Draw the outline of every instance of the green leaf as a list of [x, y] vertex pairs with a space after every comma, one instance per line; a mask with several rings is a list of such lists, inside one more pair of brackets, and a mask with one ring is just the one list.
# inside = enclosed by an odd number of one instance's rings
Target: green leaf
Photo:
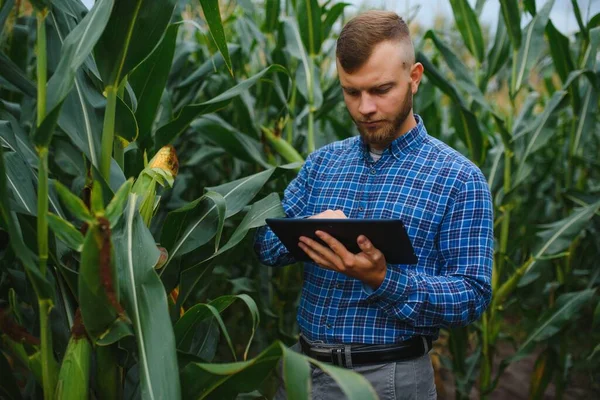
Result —
[[323, 32], [322, 33], [322, 39], [323, 41], [328, 39], [332, 29], [334, 25], [337, 21], [339, 17], [343, 15], [344, 9], [352, 3], [341, 3], [336, 3], [327, 11], [325, 20], [323, 21], [322, 28]]
[[76, 337], [72, 335], [70, 339], [64, 356], [61, 364], [58, 381], [55, 394], [55, 398], [59, 400], [82, 399], [87, 397], [89, 393], [90, 370], [92, 357], [92, 347], [87, 337]]
[[199, 304], [192, 307], [182, 316], [174, 327], [177, 343], [177, 348], [182, 351], [189, 351], [194, 336], [199, 324], [209, 318], [215, 317], [232, 351], [234, 358], [236, 358], [235, 353], [225, 326], [219, 314], [221, 313], [237, 300], [243, 301], [249, 309], [252, 320], [252, 330], [244, 354], [244, 360], [245, 360], [257, 327], [260, 321], [258, 307], [252, 298], [244, 294], [239, 295], [233, 295], [221, 296], [207, 304]]
[[519, 6], [517, 0], [506, 0], [500, 2], [502, 14], [504, 21], [505, 27], [509, 34], [510, 39], [513, 49], [519, 49], [521, 44], [521, 37], [520, 14]]
[[128, 78], [128, 80], [137, 97], [138, 105], [135, 114], [135, 119], [137, 120], [141, 137], [139, 141], [142, 142], [150, 136], [153, 122], [154, 122], [159, 104], [165, 87], [173, 59], [178, 31], [180, 24], [171, 24], [167, 29], [165, 35], [159, 44], [149, 56], [138, 66], [134, 69]]
[[521, 45], [517, 57], [516, 63], [513, 61], [513, 76], [511, 82], [511, 95], [515, 95], [519, 90], [523, 83], [528, 77], [529, 73], [543, 50], [545, 44], [543, 34], [549, 18], [550, 11], [554, 5], [554, 0], [549, 0], [544, 5], [542, 9], [534, 17], [525, 28], [522, 36]]
[[[201, 64], [193, 73], [186, 77], [174, 87], [178, 89], [184, 88], [197, 82], [209, 75], [209, 74], [218, 70], [223, 66], [224, 62], [223, 57], [221, 53], [217, 53]], [[231, 55], [236, 54], [240, 50], [240, 46], [235, 44], [228, 45], [228, 50]]]
[[78, 219], [82, 221], [90, 223], [94, 223], [95, 219], [83, 201], [72, 193], [63, 185], [59, 182], [55, 180], [55, 188], [60, 198], [63, 203], [72, 214]]
[[198, 119], [191, 124], [192, 129], [199, 134], [207, 138], [214, 143], [226, 150], [227, 154], [250, 163], [257, 163], [266, 168], [272, 167], [264, 158], [262, 154], [263, 153], [262, 144], [248, 135], [239, 131], [219, 116], [210, 114], [202, 117]]
[[37, 94], [36, 86], [29, 80], [24, 72], [10, 59], [4, 53], [0, 52], [0, 76], [20, 90], [26, 95], [35, 98]]
[[562, 294], [557, 300], [555, 306], [542, 316], [538, 325], [512, 356], [506, 360], [503, 360], [502, 364], [508, 364], [520, 360], [532, 351], [535, 343], [549, 338], [553, 336], [557, 333], [576, 317], [579, 310], [592, 299], [597, 289], [588, 289], [581, 291]]
[[[214, 317], [217, 321], [229, 344], [230, 342], [229, 335], [220, 314], [232, 304], [236, 300], [236, 296], [222, 296], [207, 304], [197, 304], [187, 310], [181, 318], [177, 322], [174, 327], [174, 332], [176, 340], [176, 345], [178, 350], [186, 352], [190, 352], [190, 348], [195, 334], [199, 324], [208, 319]], [[232, 350], [233, 355], [235, 358], [235, 351]]]
[[308, 56], [305, 45], [303, 43], [300, 31], [297, 22], [289, 16], [282, 19], [283, 23], [286, 44], [285, 49], [291, 56], [301, 61], [302, 65], [302, 73], [299, 68], [296, 72], [296, 79], [302, 80], [297, 84], [303, 87], [299, 89], [306, 99], [310, 106], [316, 106], [316, 100], [320, 98], [322, 103], [322, 96], [320, 87], [319, 78], [315, 73], [316, 70], [312, 58]]
[[37, 195], [32, 180], [32, 173], [20, 156], [16, 153], [9, 153], [5, 155], [6, 167], [6, 177], [9, 189], [12, 193], [12, 197], [15, 207], [15, 211], [33, 216], [37, 216]]
[[107, 24], [115, 0], [100, 0], [95, 3], [91, 10], [75, 28], [66, 37], [61, 48], [60, 61], [54, 73], [47, 84], [47, 115], [42, 123], [35, 133], [34, 140], [37, 145], [45, 147], [49, 146], [54, 128], [59, 116], [60, 109], [65, 99], [73, 87], [77, 70], [84, 63], [96, 44]]
[[150, 232], [144, 224], [136, 206], [138, 196], [132, 193], [123, 218], [114, 233], [115, 252], [123, 304], [134, 327], [138, 349], [138, 363], [142, 398], [177, 399], [181, 397], [174, 335], [169, 313], [165, 289], [154, 269], [160, 253]]
[[177, 0], [165, 0], [161, 1], [147, 0], [132, 0], [130, 1], [117, 1], [111, 13], [109, 22], [95, 48], [95, 57], [101, 77], [105, 86], [118, 87], [122, 79], [151, 53], [161, 39], [169, 23]]
[[482, 133], [476, 116], [471, 111], [464, 107], [459, 105], [451, 107], [453, 112], [455, 129], [459, 138], [463, 141], [467, 148], [469, 157], [475, 164], [480, 165], [484, 163], [486, 154], [483, 146], [483, 133]]
[[176, 118], [158, 129], [155, 135], [155, 149], [159, 149], [175, 140], [189, 125], [194, 119], [203, 114], [211, 113], [224, 107], [229, 103], [231, 99], [243, 93], [258, 82], [264, 76], [269, 73], [278, 72], [283, 72], [287, 74], [287, 70], [283, 67], [278, 65], [272, 65], [248, 79], [241, 82], [232, 88], [222, 93], [216, 97], [203, 103], [187, 105], [180, 112]]
[[548, 40], [551, 55], [554, 62], [553, 64], [562, 82], [565, 83], [570, 73], [575, 69], [571, 54], [570, 48], [569, 39], [556, 29], [551, 20], [549, 20], [545, 30]]
[[[203, 275], [203, 264], [236, 246], [247, 234], [249, 230], [264, 225], [266, 218], [270, 218], [281, 217], [285, 215], [279, 197], [276, 193], [273, 193], [263, 199], [253, 204], [249, 211], [236, 229], [227, 243], [217, 251], [208, 257], [203, 259], [194, 265], [182, 272], [181, 285], [181, 291], [178, 303], [182, 304]], [[246, 203], [255, 195], [250, 192], [251, 197], [246, 194], [242, 194], [245, 198], [242, 202]], [[245, 181], [244, 184], [249, 184], [256, 185], [257, 182]], [[258, 186], [259, 190], [264, 184], [264, 183]], [[223, 196], [228, 199], [228, 194]]]
[[137, 122], [134, 113], [124, 101], [119, 97], [117, 96], [115, 122], [115, 134], [128, 142], [132, 142], [137, 139], [139, 131]]
[[583, 20], [579, 6], [576, 0], [571, 0], [571, 2], [576, 19], [581, 32], [584, 36], [587, 36], [587, 29]]
[[464, 88], [468, 94], [472, 96], [474, 100], [486, 110], [493, 113], [492, 109], [483, 95], [483, 94], [472, 79], [468, 69], [462, 62], [458, 56], [438, 38], [434, 31], [428, 30], [424, 36], [425, 39], [431, 39], [444, 58], [444, 59], [457, 79], [457, 84]]
[[537, 15], [536, 14], [536, 5], [535, 0], [523, 0], [523, 3], [526, 10], [533, 16]]
[[81, 252], [83, 248], [84, 238], [80, 231], [75, 228], [70, 222], [65, 220], [54, 214], [50, 213], [48, 215], [48, 225], [58, 239], [70, 248], [78, 252]]
[[599, 91], [597, 90], [588, 82], [584, 88], [584, 94], [582, 100], [580, 109], [577, 115], [577, 125], [572, 146], [573, 146], [573, 152], [577, 153], [580, 149], [584, 132], [589, 133], [586, 139], [590, 140], [592, 137], [591, 133], [594, 132], [594, 125], [597, 118], [598, 107]]
[[494, 43], [487, 56], [487, 68], [485, 80], [487, 82], [504, 66], [509, 59], [509, 39], [507, 29], [500, 13], [498, 17], [497, 27], [494, 39]]
[[224, 399], [235, 398], [237, 394], [250, 392], [259, 388], [261, 384], [275, 368], [282, 355], [282, 344], [275, 342], [253, 359], [248, 361], [221, 364], [189, 363], [181, 372], [182, 398], [205, 399], [203, 398]]
[[522, 182], [524, 174], [527, 158], [535, 151], [536, 151], [546, 144], [552, 135], [556, 133], [556, 129], [545, 129], [546, 126], [551, 119], [555, 115], [554, 111], [560, 106], [567, 93], [565, 90], [559, 90], [554, 93], [545, 106], [543, 111], [536, 119], [531, 126], [536, 127], [531, 133], [526, 136], [526, 146], [522, 154], [519, 158], [519, 166], [516, 173], [517, 177], [513, 183], [513, 188]]
[[[170, 262], [175, 258], [191, 251], [205, 244], [216, 235], [220, 237], [226, 215], [226, 204], [225, 200], [221, 194], [210, 191], [198, 199], [168, 214], [164, 224], [161, 236], [162, 240], [162, 245], [169, 251], [169, 260], [161, 272], [161, 276]], [[218, 238], [216, 244], [218, 247]]]
[[0, 118], [6, 119], [8, 121], [0, 121], [0, 143], [19, 154], [24, 161], [31, 167], [37, 168], [38, 164], [38, 156], [26, 133], [22, 128], [17, 120], [10, 114], [4, 110], [0, 110]]
[[321, 25], [321, 9], [319, 6], [318, 0], [296, 0], [296, 13], [299, 31], [305, 48], [311, 56], [317, 56], [320, 52], [321, 46], [323, 39], [322, 37], [323, 29]]
[[113, 228], [116, 226], [120, 218], [123, 213], [124, 209], [126, 203], [133, 184], [133, 178], [130, 178], [120, 187], [106, 208], [105, 214], [110, 223], [110, 227]]
[[311, 378], [312, 375], [310, 365], [306, 357], [287, 348], [282, 347], [283, 353], [283, 377], [284, 379], [286, 392], [290, 400], [310, 399], [311, 389], [312, 385]]
[[4, 27], [7, 19], [15, 3], [15, 0], [8, 0], [4, 2], [3, 3], [0, 9], [0, 26]]
[[452, 7], [456, 24], [465, 44], [472, 55], [476, 58], [479, 63], [483, 63], [485, 55], [485, 48], [481, 29], [475, 13], [469, 4], [467, 0], [449, 0]]
[[534, 259], [540, 259], [546, 256], [556, 254], [568, 248], [574, 239], [583, 231], [590, 220], [600, 208], [600, 200], [588, 206], [576, 209], [566, 218], [547, 225], [543, 225], [544, 231], [538, 234], [541, 239], [534, 248], [533, 255]]
[[265, 0], [265, 20], [263, 25], [262, 30], [267, 33], [274, 32], [277, 28], [279, 18], [280, 14], [281, 8], [280, 0]]
[[[600, 26], [589, 30], [590, 42], [581, 63], [583, 69], [594, 71], [597, 61], [595, 56], [593, 56], [597, 54], [600, 43]], [[600, 13], [596, 16], [600, 17]]]
[[222, 55], [226, 65], [231, 75], [233, 76], [232, 64], [228, 50], [219, 8], [219, 0], [200, 0], [206, 21], [208, 25], [212, 37], [217, 47]]
[[125, 328], [121, 325], [126, 325], [124, 314], [119, 302], [119, 281], [116, 274], [114, 253], [110, 228], [106, 222], [99, 221], [89, 226], [85, 239], [84, 239], [78, 278], [78, 295], [82, 318], [87, 332], [91, 339], [95, 342], [104, 338], [113, 330], [121, 331]]
[[104, 202], [103, 198], [102, 187], [99, 181], [93, 181], [90, 201], [91, 205], [91, 209], [92, 215], [104, 215]]

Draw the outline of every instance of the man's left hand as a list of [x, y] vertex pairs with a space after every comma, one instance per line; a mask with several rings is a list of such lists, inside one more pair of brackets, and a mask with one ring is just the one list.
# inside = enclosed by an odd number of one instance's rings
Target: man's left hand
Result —
[[316, 235], [328, 245], [329, 247], [323, 245], [307, 237], [302, 236], [298, 245], [315, 263], [324, 268], [330, 269], [360, 280], [368, 285], [375, 290], [380, 286], [384, 279], [387, 271], [387, 266], [385, 258], [382, 252], [374, 247], [370, 240], [363, 235], [357, 237], [357, 242], [362, 252], [357, 254], [350, 252], [335, 238], [323, 231], [316, 231]]

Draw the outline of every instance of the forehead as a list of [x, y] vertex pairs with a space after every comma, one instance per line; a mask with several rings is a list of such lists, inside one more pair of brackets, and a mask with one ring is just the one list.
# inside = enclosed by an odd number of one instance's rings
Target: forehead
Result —
[[405, 64], [408, 63], [407, 50], [408, 45], [404, 42], [392, 41], [385, 41], [376, 45], [367, 61], [358, 69], [350, 73], [346, 72], [336, 59], [338, 73], [342, 86], [357, 88], [366, 88], [390, 81], [396, 81], [402, 78], [406, 74], [408, 69]]

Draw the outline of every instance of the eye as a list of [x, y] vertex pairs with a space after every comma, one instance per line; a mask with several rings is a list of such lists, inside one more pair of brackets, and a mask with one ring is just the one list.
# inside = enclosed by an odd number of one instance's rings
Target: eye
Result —
[[378, 88], [374, 90], [374, 94], [381, 95], [388, 93], [390, 91], [391, 87], [386, 87], [382, 88]]
[[346, 89], [345, 91], [347, 95], [353, 97], [357, 97], [359, 95], [359, 91], [350, 89]]

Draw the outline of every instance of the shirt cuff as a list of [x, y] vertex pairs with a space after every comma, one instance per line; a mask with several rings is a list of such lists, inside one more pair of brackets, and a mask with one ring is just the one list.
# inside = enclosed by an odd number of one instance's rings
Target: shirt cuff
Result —
[[380, 286], [375, 290], [363, 283], [363, 291], [367, 296], [366, 301], [370, 304], [374, 304], [379, 303], [383, 308], [388, 309], [396, 306], [400, 303], [405, 301], [412, 287], [409, 275], [401, 271], [402, 265], [390, 265], [388, 264], [385, 277]]

